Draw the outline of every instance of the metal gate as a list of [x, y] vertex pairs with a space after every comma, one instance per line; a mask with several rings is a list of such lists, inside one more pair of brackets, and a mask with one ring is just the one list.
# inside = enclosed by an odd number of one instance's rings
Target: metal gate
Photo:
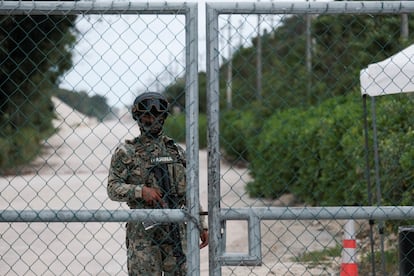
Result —
[[[345, 129], [363, 133], [362, 98], [355, 97], [360, 104], [352, 110], [338, 121], [331, 121], [339, 111], [334, 108], [344, 102], [326, 103], [329, 99], [343, 94], [322, 95], [314, 92], [345, 90], [359, 85], [341, 79], [339, 75], [355, 75], [356, 56], [338, 57], [339, 53], [357, 48], [351, 39], [347, 40], [352, 23], [361, 24], [358, 18], [384, 18], [383, 25], [367, 26], [379, 31], [377, 42], [383, 47], [378, 56], [367, 50], [371, 56], [363, 61], [373, 62], [394, 52], [390, 43], [402, 34], [401, 45], [413, 40], [404, 27], [382, 37], [380, 28], [389, 24], [388, 19], [401, 15], [401, 26], [408, 26], [407, 16], [414, 11], [414, 3], [409, 1], [323, 2], [275, 2], [205, 3], [175, 3], [2, 1], [0, 5], [0, 14], [4, 16], [26, 16], [35, 22], [37, 16], [79, 16], [83, 33], [99, 30], [98, 35], [89, 38], [74, 55], [76, 70], [62, 77], [56, 85], [66, 84], [65, 89], [85, 91], [90, 98], [106, 89], [104, 96], [112, 99], [121, 111], [115, 120], [96, 122], [70, 108], [66, 116], [56, 118], [56, 133], [42, 141], [43, 154], [21, 170], [4, 172], [0, 180], [0, 275], [126, 275], [125, 222], [131, 220], [187, 221], [188, 225], [188, 275], [334, 275], [340, 271], [344, 260], [356, 257], [343, 255], [343, 234], [357, 237], [358, 266], [362, 274], [397, 275], [395, 227], [414, 218], [414, 209], [409, 205], [411, 185], [398, 174], [398, 167], [372, 160], [371, 143], [354, 146], [351, 140], [363, 137], [346, 133], [337, 141], [331, 130], [343, 133]], [[186, 145], [188, 210], [130, 210], [107, 199], [106, 181], [110, 152], [123, 138], [136, 135], [134, 125], [129, 119], [129, 111], [121, 108], [129, 105], [134, 95], [148, 89], [166, 90], [184, 80], [185, 135], [178, 137]], [[339, 195], [348, 191], [365, 199], [358, 186], [371, 186], [370, 177], [387, 188], [382, 193], [395, 195], [380, 202], [365, 189], [369, 199], [350, 203], [353, 197], [322, 193], [330, 187], [316, 184], [332, 181]], [[411, 157], [403, 155], [410, 144], [405, 139], [400, 144], [387, 140], [388, 131], [378, 133], [385, 161], [399, 154], [406, 156], [404, 168], [409, 171]], [[209, 249], [199, 251], [197, 224], [199, 201], [208, 209]], [[347, 178], [350, 166], [343, 149], [348, 147], [356, 152], [355, 183]], [[403, 106], [380, 98], [378, 111], [410, 108], [411, 98]], [[273, 128], [283, 132], [278, 141], [286, 139], [285, 145], [267, 139], [277, 134], [264, 132]], [[344, 233], [343, 223], [349, 220], [357, 222], [356, 233]], [[22, 128], [13, 140], [17, 143], [32, 138]], [[325, 160], [333, 150], [340, 153], [335, 166]], [[68, 110], [66, 104], [54, 99], [55, 108]], [[207, 52], [203, 53], [204, 37], [200, 30], [205, 24]], [[299, 34], [300, 38], [287, 47], [283, 43]], [[344, 16], [344, 20], [336, 25], [329, 21]], [[267, 48], [278, 39], [281, 48]], [[112, 55], [118, 56], [109, 63], [104, 57]], [[350, 116], [356, 110], [361, 110], [361, 117]], [[273, 82], [272, 73], [284, 76]], [[401, 147], [397, 154], [388, 144]], [[103, 41], [105, 46], [101, 52], [96, 45]], [[323, 55], [335, 60], [327, 65]], [[283, 30], [290, 36], [280, 37], [279, 30]], [[15, 20], [7, 27], [13, 29], [19, 20]], [[90, 56], [97, 56], [97, 61], [91, 63]], [[51, 53], [44, 52], [44, 57], [53, 58]], [[328, 138], [321, 140], [321, 129]], [[48, 74], [60, 69], [52, 66]], [[97, 81], [89, 80], [90, 75], [97, 76]], [[335, 26], [344, 27], [341, 34]], [[390, 256], [394, 266], [388, 267]], [[206, 148], [202, 145], [207, 136]]]
[[[237, 101], [246, 101], [244, 107], [259, 102], [256, 112], [260, 113], [261, 107], [281, 92], [268, 87], [264, 79], [266, 60], [272, 58], [270, 53], [278, 54], [277, 48], [265, 51], [263, 41], [273, 39], [279, 27], [274, 22], [287, 22], [290, 16], [297, 18], [304, 26], [302, 42], [305, 46], [301, 57], [304, 77], [300, 79], [308, 83], [302, 87], [308, 91], [301, 100], [311, 102], [314, 63], [313, 56], [318, 46], [313, 34], [312, 21], [323, 16], [349, 16], [350, 21], [359, 16], [400, 15], [402, 24], [395, 32], [409, 42], [407, 14], [412, 13], [413, 5], [409, 2], [323, 2], [293, 2], [283, 3], [274, 1], [270, 3], [208, 3], [206, 9], [207, 39], [208, 146], [209, 190], [210, 261], [209, 266], [211, 275], [323, 275], [334, 275], [341, 270], [344, 260], [352, 259], [356, 256], [346, 256], [349, 252], [342, 248], [342, 257], [327, 257], [329, 249], [339, 245], [344, 235], [359, 235], [364, 231], [370, 232], [359, 240], [359, 266], [362, 274], [397, 275], [398, 268], [389, 268], [386, 260], [390, 254], [390, 243], [396, 246], [396, 240], [384, 235], [384, 221], [412, 219], [412, 206], [382, 206], [381, 195], [371, 195], [370, 165], [374, 155], [370, 148], [370, 142], [361, 143], [361, 148], [365, 148], [366, 163], [365, 180], [368, 187], [368, 199], [366, 206], [347, 206], [293, 207], [296, 202], [285, 198], [283, 192], [275, 191], [272, 196], [279, 199], [275, 201], [257, 198], [253, 200], [246, 199], [246, 190], [239, 189], [240, 185], [248, 186], [251, 179], [246, 171], [236, 169], [240, 160], [244, 160], [244, 149], [241, 149], [236, 136], [228, 136], [225, 129], [234, 128], [242, 138], [248, 135], [257, 135], [263, 138], [262, 129], [255, 133], [251, 128], [245, 131], [237, 125], [242, 120], [245, 109], [239, 108], [239, 114], [230, 118], [238, 122], [226, 121], [226, 112], [231, 112]], [[261, 156], [262, 152], [254, 149], [269, 141], [254, 140], [254, 145], [243, 144], [251, 159], [268, 158], [268, 171], [279, 171], [279, 166], [288, 160], [273, 159], [271, 153], [265, 157]], [[244, 45], [235, 41], [239, 35], [246, 39], [241, 29], [252, 29], [249, 37], [252, 41], [250, 58], [240, 61]], [[361, 228], [355, 233], [347, 233], [342, 227], [347, 220], [365, 221], [366, 229]], [[312, 260], [295, 262], [309, 251], [325, 252], [325, 258], [315, 254]], [[255, 81], [244, 81], [239, 79], [253, 77], [243, 73], [243, 67], [253, 67]], [[378, 156], [375, 156], [375, 181], [378, 187], [381, 181]], [[234, 238], [241, 230], [248, 245], [241, 248]], [[235, 149], [239, 150], [230, 162], [227, 155]], [[229, 165], [238, 175], [231, 181]], [[365, 98], [360, 97], [361, 111], [365, 106]], [[295, 151], [295, 147], [276, 152], [274, 156], [281, 152]], [[293, 65], [284, 60], [285, 56], [278, 56], [286, 66]], [[330, 30], [326, 27], [327, 37], [338, 30]], [[301, 253], [290, 248], [306, 247]], [[290, 183], [283, 183], [274, 187], [288, 187]], [[341, 271], [341, 275], [356, 275], [345, 271]], [[386, 204], [399, 205], [400, 201], [393, 201]], [[351, 74], [344, 63], [344, 73]], [[274, 177], [271, 181], [278, 182], [284, 180]], [[246, 115], [246, 123], [255, 124], [250, 120]], [[286, 124], [287, 129], [299, 126]], [[272, 125], [258, 123], [263, 128]], [[288, 167], [294, 175], [295, 167]], [[343, 36], [349, 35], [344, 27]], [[237, 140], [233, 145], [229, 137]], [[316, 222], [318, 230], [311, 228]], [[264, 186], [273, 186], [263, 183], [255, 183]], [[372, 128], [376, 128], [375, 117]], [[339, 228], [334, 227], [336, 223], [341, 224]], [[250, 89], [250, 94], [242, 92]], [[267, 99], [263, 94], [267, 89]], [[249, 166], [249, 170], [259, 167]], [[373, 226], [378, 222], [378, 230]], [[328, 233], [329, 239], [322, 237]], [[280, 101], [287, 100], [279, 96]], [[374, 148], [377, 143], [374, 136]], [[245, 123], [242, 127], [250, 128]], [[314, 192], [311, 187], [308, 193]], [[275, 75], [281, 72], [273, 71]], [[278, 106], [283, 109], [283, 103]], [[267, 195], [272, 193], [267, 189]], [[350, 182], [345, 185], [353, 186]], [[295, 238], [289, 239], [290, 234]], [[318, 118], [322, 121], [327, 118]]]
[[[1, 14], [13, 18], [15, 25], [2, 25], [12, 32], [21, 18], [27, 15], [35, 27], [23, 31], [29, 37], [45, 21], [53, 17], [63, 21], [69, 16], [79, 15], [77, 25], [80, 36], [80, 47], [73, 49], [77, 68], [66, 74], [60, 82], [66, 89], [82, 91], [91, 97], [106, 89], [105, 97], [112, 98], [112, 105], [117, 104], [118, 112], [117, 119], [100, 123], [87, 117], [55, 97], [53, 104], [58, 114], [54, 123], [58, 133], [43, 141], [44, 153], [29, 166], [15, 172], [6, 173], [2, 178], [1, 191], [1, 247], [0, 274], [6, 275], [117, 275], [126, 274], [125, 222], [132, 220], [188, 221], [188, 268], [191, 274], [198, 275], [200, 268], [197, 225], [199, 209], [198, 200], [198, 72], [197, 5], [193, 3], [165, 3], [99, 2], [5, 1], [0, 4]], [[110, 153], [118, 143], [128, 136], [137, 135], [136, 126], [130, 119], [130, 109], [123, 110], [124, 106], [128, 107], [134, 97], [143, 91], [152, 89], [163, 90], [170, 80], [185, 79], [186, 156], [187, 160], [188, 202], [188, 211], [174, 210], [127, 210], [124, 206], [108, 201], [105, 187]], [[52, 29], [38, 34], [52, 40]], [[45, 49], [43, 60], [49, 56]], [[117, 110], [111, 110], [109, 115], [114, 115]], [[189, 219], [196, 213], [195, 220]], [[30, 51], [27, 58], [30, 63]], [[119, 56], [113, 60], [112, 55]]]

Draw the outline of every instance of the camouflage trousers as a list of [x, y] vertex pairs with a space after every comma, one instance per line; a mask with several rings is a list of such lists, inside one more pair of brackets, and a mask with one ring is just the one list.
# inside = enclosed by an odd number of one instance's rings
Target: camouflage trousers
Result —
[[157, 237], [152, 230], [145, 231], [141, 225], [136, 223], [128, 223], [127, 230], [126, 245], [127, 243], [127, 256], [128, 272], [130, 276], [159, 276], [163, 275], [170, 276], [185, 276], [187, 269], [185, 260], [175, 257], [173, 250], [174, 245], [168, 244], [156, 244], [155, 238]]

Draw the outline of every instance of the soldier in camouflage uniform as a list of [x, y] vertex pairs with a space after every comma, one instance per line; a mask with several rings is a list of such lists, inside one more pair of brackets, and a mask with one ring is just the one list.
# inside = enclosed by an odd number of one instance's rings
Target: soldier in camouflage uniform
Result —
[[[126, 202], [131, 209], [180, 208], [185, 206], [186, 193], [185, 168], [186, 161], [183, 149], [170, 138], [162, 134], [163, 124], [168, 115], [168, 103], [162, 94], [152, 92], [148, 92], [136, 97], [132, 110], [132, 116], [138, 123], [141, 132], [140, 136], [132, 140], [127, 140], [118, 147], [112, 157], [109, 174], [107, 190], [110, 198], [116, 201]], [[184, 223], [161, 223], [149, 225], [139, 222], [128, 222], [126, 233], [127, 259], [129, 275], [162, 275], [186, 275], [186, 227]], [[208, 236], [207, 227], [204, 220], [200, 217], [200, 236], [201, 242], [200, 249], [208, 245]]]

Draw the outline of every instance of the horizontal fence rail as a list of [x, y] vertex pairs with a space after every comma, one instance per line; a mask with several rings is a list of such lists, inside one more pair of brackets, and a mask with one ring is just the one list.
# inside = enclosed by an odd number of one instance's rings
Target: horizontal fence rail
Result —
[[189, 214], [181, 210], [171, 209], [159, 210], [161, 209], [148, 209], [144, 210], [45, 210], [31, 211], [3, 210], [0, 215], [0, 222], [117, 222], [140, 221], [153, 221], [155, 220], [161, 222], [179, 222], [186, 221]]
[[228, 2], [224, 3], [207, 3], [208, 7], [214, 10], [219, 14], [292, 14], [371, 14], [397, 14], [414, 12], [414, 3], [410, 1], [342, 1], [326, 2], [274, 2], [270, 3], [266, 2], [254, 3], [237, 2], [233, 3]]
[[196, 4], [192, 3], [178, 3], [156, 2], [98, 2], [92, 1], [88, 2], [80, 1], [33, 1], [29, 2], [17, 1], [0, 1], [0, 14], [13, 14], [17, 15], [28, 14], [55, 14], [59, 15], [78, 14], [135, 14], [138, 12], [142, 14], [183, 14], [196, 7]]
[[361, 207], [279, 207], [271, 207], [241, 208], [222, 208], [220, 211], [220, 218], [223, 220], [229, 220], [248, 219], [252, 217], [255, 217], [261, 220], [333, 220], [361, 219], [388, 220], [397, 220], [414, 219], [414, 207], [410, 206], [380, 206], [376, 207], [365, 206]]
[[[233, 13], [236, 9], [238, 14], [269, 14], [273, 13], [286, 14], [367, 14], [371, 13], [378, 14], [393, 14], [410, 13], [414, 12], [414, 3], [411, 1], [342, 1], [338, 2], [299, 2], [291, 3], [287, 2], [283, 3], [278, 2], [268, 3], [236, 3], [227, 2], [225, 3], [207, 3], [208, 6], [221, 14], [228, 14]], [[187, 3], [176, 3], [156, 2], [147, 3], [129, 2], [93, 2], [37, 1], [26, 2], [20, 1], [0, 1], [0, 14], [10, 14], [10, 10], [14, 14], [84, 14], [122, 14], [135, 13], [138, 11], [142, 13], [163, 14], [177, 13], [177, 11], [183, 12], [186, 6], [193, 7], [197, 4]]]
[[[330, 220], [334, 219], [338, 220], [357, 219], [392, 220], [399, 220], [414, 219], [414, 207], [410, 206], [364, 206], [360, 207], [266, 207], [244, 208], [222, 208], [220, 211], [220, 220], [243, 220], [255, 217], [261, 220]], [[140, 210], [37, 210], [28, 211], [24, 210], [3, 210], [0, 214], [0, 222], [88, 222], [118, 222], [155, 220], [161, 222], [176, 222], [187, 221], [191, 218], [188, 212], [183, 210], [167, 209], [162, 210], [156, 209], [144, 209]]]

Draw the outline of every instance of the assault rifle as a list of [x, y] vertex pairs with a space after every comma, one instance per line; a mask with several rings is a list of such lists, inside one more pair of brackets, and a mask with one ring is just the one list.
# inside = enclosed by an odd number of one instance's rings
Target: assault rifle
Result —
[[[167, 204], [167, 208], [178, 208], [179, 200], [178, 195], [176, 191], [176, 187], [172, 187], [171, 184], [170, 177], [168, 169], [167, 164], [157, 164], [152, 168], [152, 172], [153, 172], [158, 185], [162, 193], [162, 197], [163, 201]], [[172, 244], [173, 246], [173, 254], [176, 258], [178, 264], [181, 265], [186, 261], [186, 257], [183, 251], [180, 233], [179, 223], [169, 223], [170, 230], [167, 243]]]

